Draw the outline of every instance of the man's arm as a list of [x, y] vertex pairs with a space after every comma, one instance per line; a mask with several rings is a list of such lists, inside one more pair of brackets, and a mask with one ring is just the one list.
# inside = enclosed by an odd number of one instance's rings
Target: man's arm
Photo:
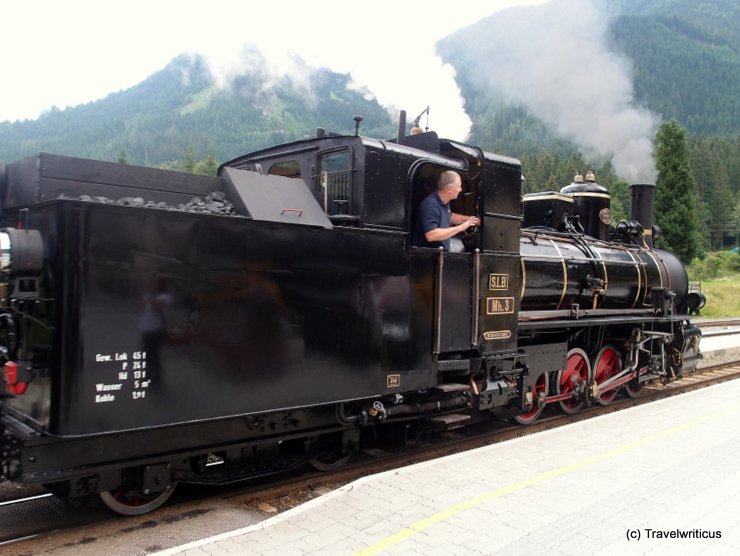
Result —
[[479, 219], [474, 216], [452, 212], [451, 215], [451, 223], [454, 225], [458, 225], [463, 223], [468, 220], [473, 219], [475, 220], [475, 223], [471, 225], [479, 225], [480, 223]]
[[425, 237], [428, 242], [436, 242], [451, 238], [472, 226], [479, 225], [480, 221], [477, 217], [452, 213], [452, 223], [457, 225], [446, 228], [436, 228], [425, 233]]

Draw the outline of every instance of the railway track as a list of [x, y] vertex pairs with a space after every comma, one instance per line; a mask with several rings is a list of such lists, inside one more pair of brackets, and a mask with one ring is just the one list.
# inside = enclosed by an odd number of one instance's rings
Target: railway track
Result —
[[716, 337], [738, 335], [740, 332], [740, 330], [734, 329], [736, 330], [716, 329], [703, 330], [703, 338], [711, 338]]
[[[187, 504], [195, 499], [200, 500], [230, 499], [265, 516], [294, 507], [327, 490], [365, 476], [542, 431], [723, 382], [740, 378], [740, 358], [715, 364], [709, 363], [681, 380], [664, 385], [656, 384], [647, 386], [639, 398], [620, 397], [607, 406], [593, 406], [584, 408], [574, 415], [566, 415], [548, 407], [534, 424], [526, 427], [500, 422], [474, 426], [442, 433], [432, 441], [417, 442], [401, 452], [381, 447], [363, 452], [350, 464], [331, 472], [313, 472], [271, 481], [268, 485], [247, 483], [231, 489], [212, 489], [215, 493], [204, 497], [202, 492], [181, 496], [176, 493], [171, 504]], [[78, 528], [84, 538], [84, 530], [93, 524], [127, 522], [100, 507], [84, 505], [45, 494], [35, 495], [0, 502], [0, 554], [22, 541], [60, 531]], [[156, 521], [159, 511], [144, 517]]]
[[710, 329], [722, 327], [740, 327], [740, 318], [723, 318], [719, 319], [703, 320], [691, 321], [702, 329]]

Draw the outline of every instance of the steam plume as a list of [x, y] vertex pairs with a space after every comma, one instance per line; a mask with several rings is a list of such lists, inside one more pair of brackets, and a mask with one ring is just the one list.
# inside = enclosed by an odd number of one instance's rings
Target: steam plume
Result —
[[[460, 33], [453, 39], [468, 52], [465, 57], [470, 63], [479, 65], [472, 70], [480, 77], [473, 83], [483, 91], [496, 92], [514, 103], [523, 105], [559, 134], [572, 140], [588, 158], [610, 158], [618, 176], [632, 182], [645, 181], [654, 182], [656, 173], [652, 152], [652, 140], [659, 118], [648, 110], [635, 104], [631, 65], [627, 59], [611, 51], [607, 43], [608, 18], [598, 10], [594, 0], [553, 0], [535, 9], [529, 8], [512, 9], [495, 15], [495, 22], [487, 20]], [[491, 23], [495, 24], [495, 34], [491, 33]]]
[[326, 67], [336, 72], [350, 75], [355, 88], [372, 96], [396, 118], [400, 108], [416, 115], [427, 105], [431, 105], [430, 126], [442, 136], [463, 140], [469, 132], [471, 121], [464, 109], [464, 103], [455, 80], [455, 69], [441, 59], [434, 49], [434, 40], [476, 20], [495, 9], [494, 3], [481, 3], [465, 0], [466, 8], [452, 11], [441, 5], [435, 6], [421, 0], [378, 0], [358, 19], [354, 5], [340, 0], [324, 0], [321, 13], [320, 24], [310, 25], [305, 23], [318, 19], [316, 9], [313, 3], [290, 3], [290, 22], [284, 16], [285, 8], [280, 2], [261, 8], [261, 20], [282, 22], [280, 32], [268, 25], [251, 27], [248, 34], [244, 33], [242, 19], [235, 15], [219, 27], [221, 35], [232, 36], [224, 27], [236, 26], [232, 41], [219, 50], [200, 49], [209, 58], [211, 70], [220, 85], [228, 85], [233, 76], [258, 70], [267, 81], [274, 83], [285, 76], [306, 90], [310, 90], [310, 72], [317, 68]]

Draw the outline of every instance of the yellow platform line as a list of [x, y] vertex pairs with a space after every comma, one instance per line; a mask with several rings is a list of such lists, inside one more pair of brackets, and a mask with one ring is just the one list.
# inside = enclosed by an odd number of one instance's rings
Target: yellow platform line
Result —
[[567, 465], [554, 469], [467, 500], [458, 503], [417, 522], [386, 538], [370, 546], [355, 553], [355, 556], [371, 556], [388, 549], [437, 524], [461, 512], [543, 482], [578, 470], [645, 445], [665, 437], [676, 434], [686, 429], [735, 412], [740, 411], [739, 405], [710, 413], [671, 427], [615, 448]]

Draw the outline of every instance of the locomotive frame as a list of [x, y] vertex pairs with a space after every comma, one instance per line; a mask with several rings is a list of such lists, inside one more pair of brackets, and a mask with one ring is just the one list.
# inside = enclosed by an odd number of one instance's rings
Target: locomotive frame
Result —
[[[41, 484], [66, 497], [98, 494], [112, 510], [128, 515], [147, 512], [164, 502], [177, 482], [220, 484], [310, 463], [321, 470], [339, 465], [363, 444], [363, 432], [391, 423], [412, 423], [443, 431], [496, 416], [531, 424], [549, 403], [573, 413], [586, 403], [611, 403], [621, 387], [635, 397], [648, 380], [677, 378], [697, 364], [699, 333], [685, 315], [698, 302], [688, 294], [686, 272], [676, 258], [644, 243], [651, 208], [632, 206], [642, 219], [604, 238], [604, 226], [591, 230], [594, 194], [601, 212], [609, 195], [577, 184], [566, 193], [528, 199], [523, 205], [537, 217], [523, 224], [520, 162], [429, 133], [407, 136], [401, 128], [395, 141], [319, 132], [316, 137], [252, 153], [223, 164], [215, 178], [43, 154], [8, 165], [0, 175], [5, 227], [0, 233], [2, 283], [0, 321], [6, 392], [0, 400], [1, 480]], [[481, 228], [464, 239], [463, 253], [413, 247], [409, 238], [419, 202], [433, 189], [434, 178], [446, 169], [462, 175], [465, 193], [453, 203], [453, 211], [481, 216]], [[574, 205], [552, 213], [552, 202]]]

